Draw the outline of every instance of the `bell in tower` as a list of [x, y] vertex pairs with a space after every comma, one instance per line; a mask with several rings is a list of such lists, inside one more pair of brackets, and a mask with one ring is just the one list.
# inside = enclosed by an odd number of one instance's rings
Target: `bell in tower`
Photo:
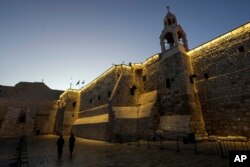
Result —
[[167, 7], [168, 12], [164, 19], [164, 28], [161, 34], [160, 39], [161, 49], [162, 53], [176, 46], [181, 45], [185, 48], [186, 51], [188, 51], [188, 45], [185, 32], [183, 30], [181, 26], [177, 24], [177, 20], [174, 14], [173, 14], [169, 11], [169, 7]]

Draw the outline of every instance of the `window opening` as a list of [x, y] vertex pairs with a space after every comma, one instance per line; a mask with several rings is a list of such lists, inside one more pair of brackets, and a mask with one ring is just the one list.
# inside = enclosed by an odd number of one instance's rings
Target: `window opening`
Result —
[[171, 83], [170, 79], [166, 79], [166, 88], [172, 89], [171, 88]]
[[75, 109], [76, 103], [77, 102], [73, 102], [72, 104], [72, 108], [73, 106]]
[[244, 52], [245, 51], [244, 46], [240, 46], [238, 49], [238, 52]]
[[168, 21], [168, 25], [171, 25], [171, 19], [169, 17]]
[[191, 75], [190, 76], [190, 83], [193, 84], [194, 83], [194, 79], [198, 76], [195, 74]]
[[111, 97], [111, 91], [108, 91], [108, 97]]
[[130, 89], [130, 94], [133, 95], [134, 95], [137, 88], [136, 86], [132, 86]]
[[21, 113], [19, 116], [18, 121], [18, 123], [26, 123], [26, 114], [25, 113]]
[[175, 42], [174, 43], [174, 38], [172, 33], [167, 33], [165, 37], [165, 48], [169, 48], [173, 47]]
[[208, 73], [204, 73], [204, 78], [206, 79], [210, 78], [209, 77]]
[[172, 18], [172, 23], [175, 24], [175, 20], [176, 19]]

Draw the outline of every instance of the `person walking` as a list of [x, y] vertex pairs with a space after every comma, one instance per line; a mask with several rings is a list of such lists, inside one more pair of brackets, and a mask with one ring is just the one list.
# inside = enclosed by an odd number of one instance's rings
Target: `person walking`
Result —
[[73, 150], [74, 148], [75, 142], [75, 138], [73, 133], [71, 133], [71, 135], [69, 139], [69, 146], [70, 154], [72, 155]]
[[58, 157], [60, 158], [62, 154], [63, 150], [64, 140], [62, 134], [57, 141]]

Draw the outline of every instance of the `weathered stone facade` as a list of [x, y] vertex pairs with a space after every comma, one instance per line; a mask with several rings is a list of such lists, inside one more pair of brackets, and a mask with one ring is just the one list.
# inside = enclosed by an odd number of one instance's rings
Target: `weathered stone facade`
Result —
[[67, 135], [71, 133], [72, 126], [73, 122], [75, 122], [78, 117], [77, 112], [78, 114], [80, 104], [79, 103], [79, 95], [78, 90], [74, 90], [70, 89], [71, 90], [66, 91], [62, 94], [60, 96], [58, 109], [56, 118], [55, 122], [54, 131], [58, 134]]
[[208, 134], [223, 135], [241, 135], [250, 137], [250, 59], [250, 22], [222, 36], [194, 49], [188, 53], [192, 61], [193, 72], [197, 76], [195, 79], [195, 83], [200, 100], [201, 105]]
[[[13, 88], [1, 87], [0, 98], [0, 134], [4, 135], [11, 131], [16, 135], [23, 133], [30, 134], [39, 128], [42, 133], [55, 132], [59, 134], [67, 135], [72, 132], [79, 137], [101, 140], [112, 141], [117, 134], [128, 134], [136, 136], [146, 137], [150, 134], [160, 133], [165, 137], [174, 137], [191, 133], [195, 133], [197, 137], [218, 136], [240, 138], [250, 138], [250, 44], [250, 23], [245, 24], [190, 51], [185, 33], [174, 15], [169, 10], [164, 19], [164, 28], [160, 36], [161, 53], [152, 56], [142, 63], [134, 63], [114, 65], [90, 83], [80, 90], [67, 90], [58, 98], [61, 92], [49, 90], [53, 95], [45, 94], [49, 91], [39, 84], [25, 84], [17, 85]], [[26, 116], [26, 124], [16, 123], [24, 112]], [[24, 85], [30, 88], [24, 90]]]
[[111, 140], [115, 134], [127, 134], [145, 136], [149, 134], [160, 132], [166, 137], [171, 137], [188, 133], [195, 133], [197, 137], [204, 137], [208, 135], [229, 136], [243, 136], [250, 137], [249, 102], [249, 93], [250, 89], [248, 85], [250, 79], [249, 75], [250, 59], [249, 50], [250, 36], [249, 38], [250, 23], [244, 25], [209, 42], [189, 51], [185, 32], [177, 22], [176, 17], [169, 11], [164, 19], [164, 29], [160, 37], [162, 52], [151, 57], [142, 63], [131, 63], [128, 65], [122, 64], [113, 66], [89, 84], [79, 91], [80, 97], [80, 106], [77, 120], [73, 124], [72, 130], [76, 135], [81, 137], [102, 140]]
[[13, 136], [28, 135], [32, 135], [36, 133], [44, 134], [49, 133], [53, 133], [56, 115], [58, 108], [58, 99], [62, 91], [52, 90], [43, 83], [33, 83], [21, 82], [12, 87], [0, 86], [0, 136]]

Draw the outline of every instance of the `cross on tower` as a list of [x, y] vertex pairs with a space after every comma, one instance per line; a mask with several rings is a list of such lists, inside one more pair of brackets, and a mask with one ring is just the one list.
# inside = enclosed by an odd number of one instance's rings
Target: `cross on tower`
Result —
[[168, 11], [169, 13], [170, 7], [169, 6], [166, 7]]

